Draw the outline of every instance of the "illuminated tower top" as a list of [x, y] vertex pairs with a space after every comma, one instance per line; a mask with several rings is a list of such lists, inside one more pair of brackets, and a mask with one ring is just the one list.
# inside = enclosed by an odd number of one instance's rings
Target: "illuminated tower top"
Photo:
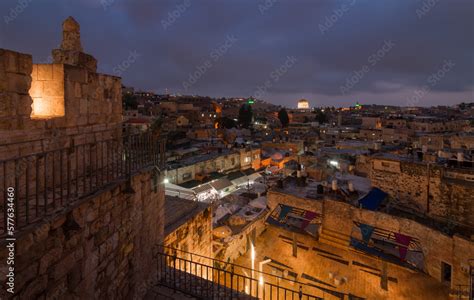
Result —
[[80, 38], [80, 26], [78, 22], [74, 18], [70, 16], [64, 21], [62, 25], [63, 31], [63, 38], [61, 46], [61, 50], [83, 51]]

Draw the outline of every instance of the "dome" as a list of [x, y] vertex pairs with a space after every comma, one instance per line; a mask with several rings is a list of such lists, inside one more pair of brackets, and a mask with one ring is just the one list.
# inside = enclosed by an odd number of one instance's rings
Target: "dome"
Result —
[[300, 99], [298, 102], [298, 108], [301, 109], [308, 109], [309, 107], [309, 101], [305, 99]]

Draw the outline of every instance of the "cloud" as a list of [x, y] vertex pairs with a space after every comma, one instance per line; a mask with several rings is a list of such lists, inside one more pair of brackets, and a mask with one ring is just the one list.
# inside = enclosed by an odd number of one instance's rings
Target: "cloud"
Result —
[[[426, 97], [437, 103], [442, 99], [447, 104], [473, 100], [474, 72], [474, 2], [467, 0], [439, 1], [420, 17], [417, 11], [426, 4], [425, 0], [394, 0], [382, 1], [360, 0], [238, 0], [215, 0], [191, 1], [189, 6], [178, 14], [174, 13], [185, 0], [108, 0], [107, 10], [96, 0], [68, 0], [60, 1], [46, 0], [32, 2], [12, 23], [0, 23], [0, 47], [31, 53], [36, 61], [44, 61], [60, 41], [62, 20], [71, 14], [80, 22], [84, 49], [98, 59], [100, 72], [109, 73], [134, 50], [142, 56], [122, 74], [124, 83], [139, 88], [163, 92], [166, 87], [173, 92], [183, 92], [182, 84], [193, 70], [207, 59], [212, 51], [232, 33], [239, 40], [189, 89], [189, 93], [216, 96], [250, 96], [288, 56], [295, 56], [298, 62], [265, 92], [266, 100], [281, 104], [292, 103], [303, 95], [320, 105], [349, 102], [360, 97], [377, 103], [400, 104], [401, 90], [407, 93], [423, 85], [431, 74], [440, 68], [445, 60], [456, 61], [456, 66], [434, 86]], [[366, 73], [344, 96], [339, 89], [353, 73], [370, 63], [370, 59], [388, 39], [396, 45]], [[317, 26], [335, 15], [340, 7], [353, 3], [323, 35]], [[8, 13], [17, 1], [2, 1], [0, 11]], [[171, 13], [173, 22], [164, 29], [161, 22], [168, 19]]]

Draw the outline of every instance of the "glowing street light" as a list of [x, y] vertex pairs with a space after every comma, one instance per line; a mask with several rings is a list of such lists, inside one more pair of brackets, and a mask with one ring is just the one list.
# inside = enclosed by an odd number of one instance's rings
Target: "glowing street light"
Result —
[[167, 178], [164, 179], [164, 184], [168, 184], [169, 183], [169, 179]]

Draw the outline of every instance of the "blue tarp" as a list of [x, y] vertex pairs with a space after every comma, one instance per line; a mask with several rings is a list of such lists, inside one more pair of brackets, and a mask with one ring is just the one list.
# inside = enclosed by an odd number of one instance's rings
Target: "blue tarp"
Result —
[[381, 204], [384, 199], [385, 199], [387, 195], [388, 194], [377, 188], [373, 188], [366, 196], [359, 200], [359, 204], [365, 209], [372, 210], [377, 210]]
[[292, 207], [284, 205], [281, 205], [281, 210], [279, 216], [279, 221], [281, 222], [285, 219], [289, 212], [290, 213], [292, 211]]
[[360, 224], [359, 226], [363, 239], [365, 243], [368, 243], [372, 234], [374, 230], [374, 227], [366, 224]]

